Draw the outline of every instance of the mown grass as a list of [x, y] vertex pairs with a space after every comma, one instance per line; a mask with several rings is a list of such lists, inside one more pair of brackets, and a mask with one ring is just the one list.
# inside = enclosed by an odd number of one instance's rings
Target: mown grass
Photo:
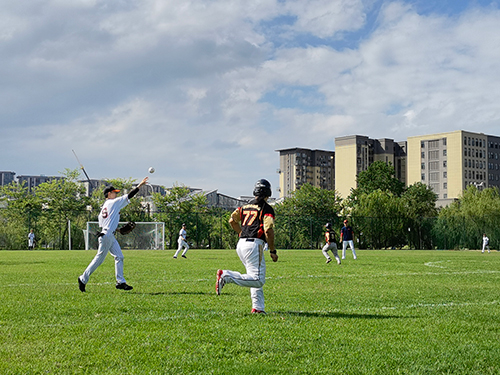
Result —
[[114, 289], [114, 265], [111, 255], [92, 276], [84, 294], [78, 290], [77, 279], [96, 251], [0, 251], [0, 374], [404, 374], [500, 374], [500, 253], [482, 254], [476, 251], [358, 251], [358, 261], [349, 256], [342, 265], [326, 264], [320, 251], [280, 251], [279, 263], [272, 263], [267, 253], [266, 316], [252, 315], [248, 290], [229, 283], [217, 297], [214, 290], [215, 273], [218, 268], [244, 271], [235, 252], [230, 250], [189, 250], [187, 259], [172, 259], [173, 251], [125, 251], [125, 276], [135, 290], [127, 292]]

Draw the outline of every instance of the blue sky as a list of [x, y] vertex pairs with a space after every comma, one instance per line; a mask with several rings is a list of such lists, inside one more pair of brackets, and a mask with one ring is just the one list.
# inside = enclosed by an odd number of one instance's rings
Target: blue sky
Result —
[[150, 165], [157, 169], [150, 182], [171, 187], [175, 183], [205, 189], [216, 189], [231, 196], [249, 195], [256, 179], [269, 178], [277, 196], [279, 159], [278, 149], [297, 147], [334, 150], [334, 138], [357, 133], [374, 138], [390, 137], [400, 142], [409, 136], [462, 129], [499, 135], [500, 106], [500, 13], [498, 1], [280, 0], [241, 1], [235, 0], [186, 1], [150, 0], [111, 2], [96, 0], [36, 0], [27, 2], [1, 1], [2, 11], [0, 15], [0, 101], [0, 169], [23, 174], [57, 175], [66, 168], [79, 168], [71, 150], [75, 150], [91, 178], [142, 178]]

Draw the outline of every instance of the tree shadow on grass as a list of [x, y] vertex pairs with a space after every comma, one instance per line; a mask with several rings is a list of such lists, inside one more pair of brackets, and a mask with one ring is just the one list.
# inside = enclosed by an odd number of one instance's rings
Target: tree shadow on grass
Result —
[[326, 318], [337, 318], [360, 319], [395, 319], [408, 318], [408, 316], [381, 315], [371, 314], [357, 314], [351, 313], [329, 312], [318, 312], [296, 311], [277, 311], [275, 312], [271, 312], [271, 314], [281, 315], [296, 316], [303, 317]]

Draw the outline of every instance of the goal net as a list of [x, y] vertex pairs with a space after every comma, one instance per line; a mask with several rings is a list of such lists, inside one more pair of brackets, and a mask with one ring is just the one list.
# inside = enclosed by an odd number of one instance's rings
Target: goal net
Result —
[[[165, 222], [136, 222], [136, 226], [134, 230], [126, 235], [122, 235], [117, 232], [115, 235], [122, 249], [143, 249], [164, 250], [164, 244]], [[101, 231], [98, 222], [87, 222], [87, 228], [84, 232], [86, 250], [98, 250], [98, 240], [97, 233]], [[125, 222], [120, 222], [118, 228], [127, 223]]]

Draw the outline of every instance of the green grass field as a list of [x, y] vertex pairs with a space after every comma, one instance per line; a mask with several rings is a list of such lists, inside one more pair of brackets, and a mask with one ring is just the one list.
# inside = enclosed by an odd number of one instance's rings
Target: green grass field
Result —
[[94, 255], [96, 251], [0, 251], [0, 374], [339, 374], [500, 374], [500, 253], [482, 254], [477, 251], [358, 251], [358, 260], [354, 261], [350, 252], [341, 267], [332, 262], [327, 266], [320, 251], [280, 251], [279, 263], [272, 263], [267, 252], [266, 316], [251, 314], [249, 290], [228, 283], [219, 297], [214, 294], [215, 273], [218, 268], [244, 271], [234, 250], [189, 250], [188, 259], [172, 259], [173, 251], [125, 251], [125, 276], [134, 289], [129, 292], [114, 289], [114, 262], [110, 255], [92, 276], [84, 294], [78, 290], [77, 279]]

